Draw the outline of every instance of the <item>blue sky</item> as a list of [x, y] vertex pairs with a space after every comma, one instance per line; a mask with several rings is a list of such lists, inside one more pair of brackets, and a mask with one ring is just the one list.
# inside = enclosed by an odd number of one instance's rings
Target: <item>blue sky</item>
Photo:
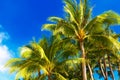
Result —
[[[14, 76], [7, 73], [7, 70], [2, 68], [4, 63], [6, 61], [12, 57], [18, 57], [18, 50], [21, 46], [29, 43], [30, 42], [34, 36], [37, 40], [39, 39], [44, 35], [48, 35], [48, 32], [44, 31], [41, 31], [41, 25], [47, 22], [47, 18], [51, 16], [59, 16], [63, 17], [64, 16], [63, 9], [63, 5], [62, 0], [0, 0], [0, 56], [0, 80], [13, 80]], [[119, 5], [120, 1], [118, 0], [89, 0], [92, 2], [90, 2], [94, 7], [93, 11], [93, 15], [95, 16], [104, 12], [104, 11], [111, 10], [112, 10], [120, 14], [120, 9]], [[112, 28], [118, 33], [120, 33], [120, 28], [118, 27]]]

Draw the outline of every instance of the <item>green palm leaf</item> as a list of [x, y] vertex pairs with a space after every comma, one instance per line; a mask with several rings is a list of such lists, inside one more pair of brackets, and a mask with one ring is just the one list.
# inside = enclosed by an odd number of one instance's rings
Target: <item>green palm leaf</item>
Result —
[[[108, 26], [104, 27], [105, 25], [117, 25], [120, 24], [120, 16], [118, 14], [112, 11], [108, 11], [94, 18], [94, 19], [93, 19], [86, 25], [85, 30], [88, 31], [89, 29], [92, 29], [89, 31], [91, 33], [93, 31], [97, 33], [99, 31], [99, 32], [102, 32], [105, 31], [105, 30]], [[96, 31], [94, 31], [95, 29]], [[97, 30], [99, 30], [97, 31]], [[91, 31], [91, 32], [90, 31]]]

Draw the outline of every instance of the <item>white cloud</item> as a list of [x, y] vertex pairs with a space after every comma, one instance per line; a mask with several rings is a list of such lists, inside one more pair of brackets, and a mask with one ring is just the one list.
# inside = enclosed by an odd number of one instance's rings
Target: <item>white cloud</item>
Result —
[[5, 63], [11, 58], [12, 58], [11, 53], [11, 51], [8, 47], [6, 43], [5, 43], [8, 38], [9, 40], [9, 35], [6, 31], [5, 33], [3, 26], [2, 28], [2, 25], [0, 25], [0, 80], [14, 80], [15, 74], [12, 74], [12, 75], [7, 72], [9, 72], [7, 68], [4, 67]]
[[[4, 66], [7, 60], [9, 60], [11, 58], [11, 54], [9, 49], [8, 49], [7, 45], [3, 44], [2, 42], [7, 39], [9, 38], [8, 33], [6, 32], [0, 32], [0, 72], [2, 72], [6, 71], [6, 67], [5, 69]], [[0, 29], [2, 29], [1, 25], [0, 24]]]
[[1, 45], [0, 48], [0, 72], [4, 72], [6, 69], [4, 66], [7, 60], [9, 60], [11, 57], [10, 52], [7, 47], [6, 45]]

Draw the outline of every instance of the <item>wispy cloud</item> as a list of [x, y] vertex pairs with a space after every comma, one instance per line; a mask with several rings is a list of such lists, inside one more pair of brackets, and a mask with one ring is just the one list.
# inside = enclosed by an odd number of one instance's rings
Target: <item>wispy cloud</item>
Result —
[[2, 41], [8, 39], [9, 37], [8, 33], [4, 32], [0, 32], [0, 44], [2, 44]]

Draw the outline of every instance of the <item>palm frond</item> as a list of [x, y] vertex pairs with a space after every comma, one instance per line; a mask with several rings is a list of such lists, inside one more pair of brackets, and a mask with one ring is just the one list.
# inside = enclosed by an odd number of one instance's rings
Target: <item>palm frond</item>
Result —
[[74, 0], [64, 0], [64, 1], [66, 5], [64, 7], [65, 12], [70, 16], [70, 21], [74, 22], [78, 25], [77, 21], [76, 17], [77, 18], [76, 12], [77, 8], [77, 4], [76, 6], [77, 2]]
[[68, 80], [62, 76], [62, 75], [56, 72], [52, 74], [56, 75], [55, 76], [55, 80]]
[[42, 30], [45, 30], [54, 31], [57, 26], [56, 24], [45, 24], [42, 26]]
[[63, 18], [52, 16], [54, 17], [50, 17], [47, 19], [51, 22], [57, 22], [57, 23], [65, 19], [61, 19]]
[[116, 13], [112, 11], [108, 11], [104, 13], [98, 16], [97, 16], [93, 19], [86, 25], [85, 29], [87, 32], [90, 28], [91, 30], [89, 31], [93, 31], [95, 29], [100, 28], [104, 29], [104, 27], [103, 27], [105, 24], [110, 25], [116, 25], [120, 24], [120, 16]]

